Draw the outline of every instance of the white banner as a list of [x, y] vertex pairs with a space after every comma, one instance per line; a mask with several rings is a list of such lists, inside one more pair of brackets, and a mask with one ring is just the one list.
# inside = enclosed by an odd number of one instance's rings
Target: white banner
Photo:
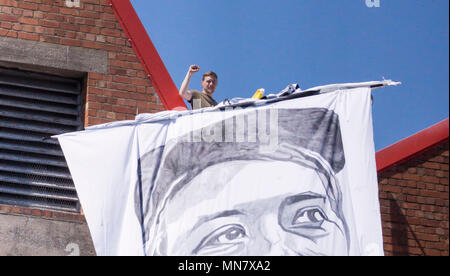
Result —
[[94, 127], [84, 131], [58, 136], [74, 181], [98, 255], [343, 255], [383, 255], [383, 246], [371, 112], [371, 89], [367, 87], [346, 88], [338, 87], [335, 91], [304, 97], [292, 95], [283, 100], [277, 99], [239, 107], [224, 107], [182, 112], [172, 111], [138, 116], [135, 121], [118, 122]]

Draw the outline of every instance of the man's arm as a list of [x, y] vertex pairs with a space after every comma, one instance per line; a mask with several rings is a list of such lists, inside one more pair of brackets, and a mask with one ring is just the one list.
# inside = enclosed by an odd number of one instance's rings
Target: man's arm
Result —
[[199, 71], [200, 67], [197, 65], [191, 65], [183, 82], [180, 88], [179, 93], [181, 97], [188, 101], [190, 101], [192, 97], [192, 93], [188, 89], [192, 75]]

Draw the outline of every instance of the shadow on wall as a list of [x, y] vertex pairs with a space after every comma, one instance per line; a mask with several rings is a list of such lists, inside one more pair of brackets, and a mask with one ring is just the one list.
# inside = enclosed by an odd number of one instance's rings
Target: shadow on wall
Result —
[[392, 193], [388, 192], [387, 194], [390, 204], [390, 214], [392, 226], [391, 230], [392, 244], [392, 256], [407, 256], [411, 254], [409, 254], [408, 235], [408, 230], [413, 237], [417, 245], [422, 253], [421, 255], [425, 255], [425, 252], [413, 230], [409, 224], [406, 218], [403, 214], [400, 206]]

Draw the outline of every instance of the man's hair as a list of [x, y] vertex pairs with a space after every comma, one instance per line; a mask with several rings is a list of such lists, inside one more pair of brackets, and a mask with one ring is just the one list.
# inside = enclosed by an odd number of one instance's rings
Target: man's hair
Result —
[[203, 82], [205, 78], [209, 76], [215, 78], [216, 81], [218, 81], [218, 77], [216, 73], [211, 71], [204, 73], [202, 79]]

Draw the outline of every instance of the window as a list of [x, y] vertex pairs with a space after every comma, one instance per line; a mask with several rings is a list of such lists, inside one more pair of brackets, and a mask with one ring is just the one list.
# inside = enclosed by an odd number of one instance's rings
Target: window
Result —
[[78, 199], [71, 176], [61, 149], [57, 140], [49, 138], [53, 135], [80, 130], [82, 129], [81, 115], [81, 80], [66, 78], [2, 68], [0, 66], [0, 204], [5, 204], [44, 209], [74, 212], [79, 212], [80, 208]]

